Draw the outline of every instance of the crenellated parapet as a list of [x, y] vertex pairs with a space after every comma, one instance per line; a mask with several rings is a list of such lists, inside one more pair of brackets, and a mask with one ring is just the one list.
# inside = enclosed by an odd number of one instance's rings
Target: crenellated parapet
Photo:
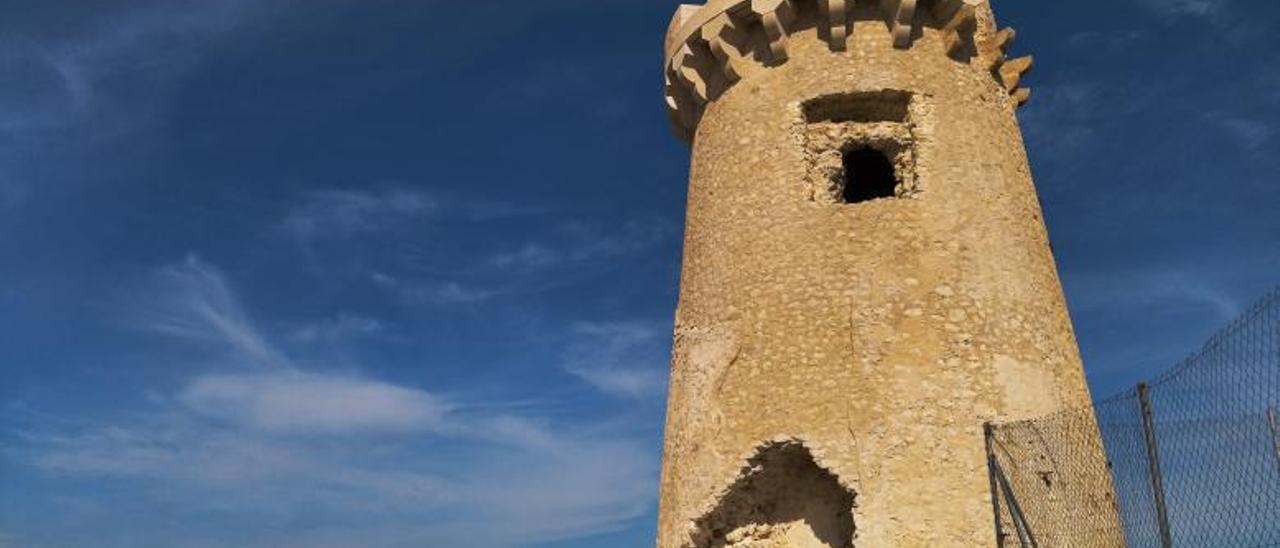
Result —
[[961, 63], [968, 63], [988, 71], [1020, 106], [1030, 98], [1030, 89], [1018, 86], [1024, 74], [1031, 69], [1032, 57], [1008, 59], [1007, 54], [1015, 34], [1011, 28], [989, 33], [979, 32], [979, 8], [985, 9], [985, 0], [710, 0], [704, 5], [679, 5], [666, 37], [665, 95], [668, 108], [677, 133], [689, 141], [707, 104], [739, 81], [749, 63], [774, 67], [788, 61], [790, 38], [798, 32], [814, 28], [833, 52], [845, 51], [856, 21], [869, 15], [883, 21], [896, 49], [908, 49], [927, 29], [940, 35], [948, 56]]

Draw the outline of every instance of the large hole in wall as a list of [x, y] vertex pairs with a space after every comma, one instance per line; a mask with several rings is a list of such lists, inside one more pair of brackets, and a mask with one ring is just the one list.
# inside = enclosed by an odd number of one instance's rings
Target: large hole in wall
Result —
[[855, 529], [853, 515], [855, 494], [842, 486], [833, 474], [819, 466], [806, 448], [797, 441], [765, 445], [748, 463], [743, 474], [723, 496], [714, 510], [697, 521], [691, 546], [698, 548], [851, 548]]
[[843, 202], [849, 204], [884, 198], [891, 198], [895, 196], [898, 183], [893, 162], [882, 152], [873, 148], [864, 146], [843, 153], [843, 167], [844, 177], [842, 193]]

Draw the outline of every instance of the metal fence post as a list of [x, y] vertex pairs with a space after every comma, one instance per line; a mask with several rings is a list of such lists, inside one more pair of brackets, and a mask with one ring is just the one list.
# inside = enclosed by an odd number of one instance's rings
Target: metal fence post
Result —
[[1003, 548], [1005, 539], [1001, 513], [1000, 496], [996, 468], [997, 464], [994, 446], [995, 426], [989, 422], [984, 424], [984, 432], [985, 444], [989, 473], [989, 478], [995, 522], [995, 532], [997, 539], [997, 548]]
[[993, 492], [993, 503], [995, 510], [996, 528], [999, 546], [1004, 545], [1004, 538], [1001, 507], [999, 503], [1001, 494], [1007, 505], [1021, 548], [1039, 548], [1038, 543], [1026, 518], [1018, 502], [1017, 497], [995, 454], [995, 426], [988, 422], [984, 428], [986, 437], [988, 461], [991, 485]]
[[1022, 548], [1040, 548], [1030, 526], [1018, 502], [1012, 487], [1005, 473], [996, 461], [996, 477], [1006, 501], [1008, 502], [1010, 514]]
[[1157, 515], [1160, 538], [1162, 548], [1172, 548], [1172, 542], [1160, 464], [1156, 433], [1155, 432], [1149, 386], [1145, 383], [1139, 383], [1137, 389], [1141, 411], [1145, 442], [1153, 492]]

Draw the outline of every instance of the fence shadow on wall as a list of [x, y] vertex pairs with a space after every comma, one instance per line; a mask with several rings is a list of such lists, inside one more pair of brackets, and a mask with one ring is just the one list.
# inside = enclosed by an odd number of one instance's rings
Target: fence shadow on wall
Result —
[[1131, 548], [1280, 546], [1280, 308], [1280, 292], [1273, 291], [1209, 341], [1196, 353], [1155, 379], [1100, 402], [1090, 411], [1071, 410], [1032, 420], [987, 426], [987, 440], [1000, 546], [1046, 547], [1127, 546]]

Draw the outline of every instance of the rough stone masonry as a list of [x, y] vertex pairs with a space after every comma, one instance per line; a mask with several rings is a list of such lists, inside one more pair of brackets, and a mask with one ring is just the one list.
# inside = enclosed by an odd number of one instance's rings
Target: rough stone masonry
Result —
[[[666, 100], [677, 134], [693, 143], [684, 261], [676, 326], [660, 506], [658, 547], [897, 547], [993, 546], [997, 543], [983, 433], [984, 422], [1028, 418], [1072, 407], [1087, 407], [1090, 399], [1014, 111], [1030, 94], [1018, 84], [1031, 60], [1006, 58], [1013, 31], [999, 30], [985, 0], [714, 0], [678, 8], [666, 37]], [[1109, 479], [1094, 477], [1099, 502], [1110, 499]]]

